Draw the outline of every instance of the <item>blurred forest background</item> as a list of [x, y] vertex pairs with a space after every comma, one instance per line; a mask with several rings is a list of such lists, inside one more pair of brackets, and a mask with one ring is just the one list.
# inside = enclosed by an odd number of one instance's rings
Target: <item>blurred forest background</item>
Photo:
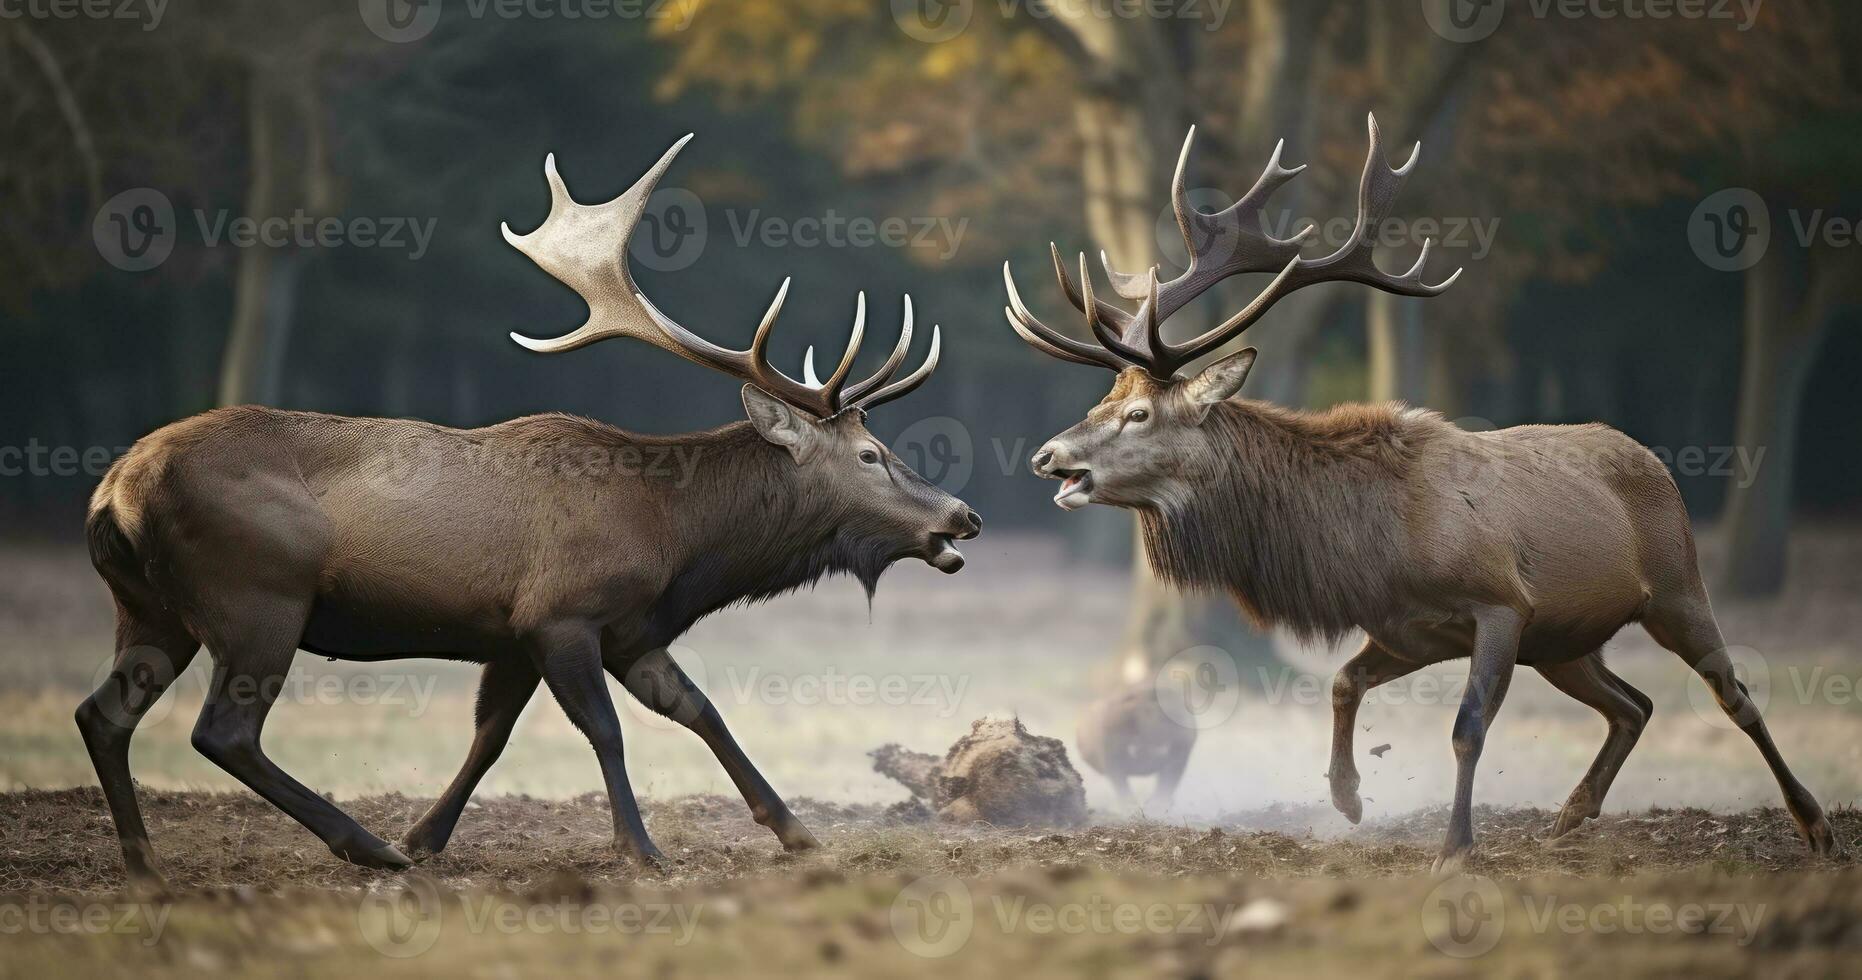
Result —
[[[1349, 285], [1312, 288], [1283, 303], [1247, 340], [1264, 351], [1248, 394], [1301, 406], [1400, 397], [1476, 426], [1602, 420], [1671, 455], [1694, 517], [1730, 538], [1715, 594], [1763, 596], [1783, 588], [1792, 522], [1852, 520], [1862, 508], [1858, 309], [1862, 277], [1862, 10], [1835, 0], [1707, 5], [1698, 17], [1563, 16], [1515, 1], [1489, 35], [1468, 0], [1209, 0], [1136, 6], [1108, 0], [668, 0], [645, 3], [353, 0], [129, 2], [96, 19], [45, 0], [0, 19], [0, 420], [0, 509], [9, 536], [75, 544], [99, 459], [167, 421], [223, 403], [246, 402], [472, 426], [536, 411], [570, 411], [652, 433], [708, 427], [740, 418], [733, 384], [641, 345], [608, 344], [563, 357], [521, 351], [506, 332], [550, 337], [581, 321], [580, 302], [499, 239], [500, 220], [524, 231], [542, 219], [546, 151], [585, 202], [618, 194], [683, 132], [698, 133], [662, 186], [677, 191], [641, 232], [699, 242], [636, 274], [661, 307], [720, 342], [741, 347], [783, 275], [795, 276], [776, 356], [794, 366], [808, 343], [839, 349], [860, 289], [882, 337], [895, 328], [900, 293], [946, 332], [943, 366], [929, 385], [872, 420], [910, 463], [961, 492], [992, 526], [1067, 536], [1074, 560], [1129, 562], [1129, 524], [1119, 512], [1060, 514], [1022, 467], [1029, 451], [1100, 397], [1110, 377], [1040, 357], [1003, 323], [1002, 261], [1013, 260], [1027, 298], [1052, 323], [1070, 323], [1044, 273], [1050, 239], [1066, 254], [1104, 248], [1114, 268], [1173, 267], [1168, 180], [1187, 126], [1200, 127], [1190, 184], [1205, 209], [1249, 187], [1279, 137], [1308, 172], [1274, 200], [1290, 226], [1352, 214], [1367, 111], [1376, 112], [1398, 163], [1418, 139], [1425, 151], [1394, 214], [1440, 223], [1431, 279], [1465, 265], [1456, 288], [1435, 301], [1400, 300]], [[1159, 592], [1139, 568], [1126, 650], [1149, 658], [1237, 628], [1233, 615]], [[218, 231], [230, 218], [339, 218], [336, 238], [239, 247]], [[1702, 227], [1737, 235], [1769, 217], [1769, 249], [1748, 269], [1702, 248]], [[890, 243], [814, 242], [806, 229], [841, 217], [906, 229]], [[171, 250], [154, 268], [126, 272], [123, 249], [170, 222]], [[432, 236], [369, 245], [355, 222], [405, 219]], [[1182, 316], [1224, 317], [1262, 284], [1241, 281]], [[1712, 211], [1726, 188], [1755, 191], [1763, 207]], [[1413, 261], [1420, 235], [1382, 256], [1388, 269]], [[153, 190], [174, 214], [139, 209]]]

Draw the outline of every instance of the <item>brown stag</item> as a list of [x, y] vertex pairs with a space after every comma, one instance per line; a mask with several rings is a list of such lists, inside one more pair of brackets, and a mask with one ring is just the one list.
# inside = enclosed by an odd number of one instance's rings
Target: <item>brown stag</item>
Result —
[[[1316, 283], [1348, 280], [1406, 296], [1436, 296], [1453, 282], [1425, 283], [1428, 242], [1413, 267], [1399, 276], [1381, 271], [1372, 259], [1375, 242], [1421, 146], [1401, 168], [1389, 168], [1374, 116], [1353, 234], [1334, 253], [1313, 259], [1300, 254], [1311, 228], [1287, 240], [1268, 235], [1264, 209], [1273, 192], [1303, 169], [1282, 167], [1279, 146], [1255, 186], [1230, 208], [1214, 214], [1192, 210], [1183, 193], [1193, 129], [1183, 147], [1172, 186], [1175, 215], [1191, 259], [1177, 279], [1105, 271], [1118, 295], [1138, 303], [1135, 313], [1095, 297], [1083, 256], [1077, 288], [1053, 249], [1058, 282], [1098, 343], [1080, 341], [1040, 323], [1023, 304], [1005, 265], [1009, 323], [1024, 340], [1050, 356], [1116, 371], [1116, 385], [1085, 419], [1044, 444], [1031, 461], [1038, 475], [1062, 481], [1055, 502], [1068, 510], [1096, 502], [1136, 511], [1149, 563], [1161, 578], [1183, 587], [1226, 591], [1256, 622], [1336, 641], [1355, 628], [1368, 638], [1333, 682], [1334, 740], [1329, 776], [1334, 805], [1355, 823], [1362, 816], [1351, 731], [1364, 692], [1428, 665], [1468, 656], [1471, 676], [1451, 734], [1458, 769], [1452, 814], [1437, 867], [1458, 865], [1472, 848], [1471, 800], [1475, 767], [1516, 665], [1525, 665], [1608, 720], [1608, 739], [1549, 831], [1558, 837], [1598, 814], [1604, 795], [1649, 717], [1652, 702], [1606, 668], [1599, 648], [1624, 625], [1635, 621], [1697, 672], [1767, 761], [1804, 839], [1819, 854], [1833, 850], [1832, 832], [1817, 802], [1789, 771], [1730, 661], [1701, 579], [1688, 517], [1670, 473], [1647, 449], [1607, 425], [1526, 426], [1491, 432], [1465, 432], [1433, 412], [1396, 405], [1344, 405], [1313, 414], [1235, 397], [1256, 358], [1250, 347], [1191, 372], [1178, 372], [1238, 337], [1286, 294]], [[1193, 340], [1170, 342], [1159, 327], [1169, 316], [1218, 282], [1242, 273], [1273, 273], [1265, 291], [1234, 316]]]
[[[533, 350], [560, 353], [611, 337], [635, 338], [741, 379], [746, 421], [675, 437], [642, 436], [587, 419], [545, 414], [466, 431], [406, 420], [348, 418], [247, 406], [216, 410], [169, 425], [143, 438], [108, 472], [93, 497], [87, 524], [92, 559], [117, 602], [117, 657], [111, 674], [75, 715], [103, 787], [131, 877], [160, 882], [127, 763], [135, 722], [205, 644], [214, 662], [208, 697], [191, 739], [203, 754], [321, 838], [338, 857], [369, 867], [396, 868], [444, 847], [475, 785], [493, 763], [540, 680], [594, 747], [611, 802], [616, 849], [639, 862], [658, 861], [623, 767], [622, 734], [603, 671], [650, 707], [683, 723], [707, 743], [761, 822], [791, 851], [817, 845], [732, 738], [716, 710], [665, 651], [696, 620], [731, 604], [763, 600], [835, 573], [852, 574], [870, 592], [889, 563], [916, 556], [948, 574], [964, 563], [951, 541], [975, 536], [982, 522], [966, 505], [915, 474], [865, 429], [865, 410], [917, 389], [938, 363], [937, 329], [922, 367], [894, 381], [912, 342], [910, 298], [897, 347], [873, 376], [849, 382], [863, 330], [863, 298], [845, 354], [827, 381], [794, 380], [769, 364], [765, 350], [788, 283], [776, 295], [746, 351], [717, 347], [665, 316], [638, 291], [625, 262], [628, 241], [652, 191], [688, 135], [622, 196], [598, 206], [575, 203], [549, 160], [550, 212], [538, 230], [506, 239], [588, 302], [587, 322], [555, 341], [513, 337]], [[429, 656], [483, 664], [475, 736], [462, 771], [397, 849], [274, 765], [260, 746], [260, 731], [297, 649], [355, 662]], [[671, 449], [687, 460], [679, 476], [638, 462]]]

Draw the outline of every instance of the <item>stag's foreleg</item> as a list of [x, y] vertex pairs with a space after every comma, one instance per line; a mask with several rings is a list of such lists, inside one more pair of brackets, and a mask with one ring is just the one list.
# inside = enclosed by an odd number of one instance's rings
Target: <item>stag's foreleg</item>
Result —
[[549, 689], [572, 723], [588, 738], [598, 758], [611, 803], [615, 848], [644, 866], [661, 866], [666, 861], [647, 833], [626, 772], [621, 727], [607, 687], [599, 644], [593, 630], [570, 628], [540, 639], [537, 648], [541, 673]]
[[1512, 608], [1487, 606], [1476, 613], [1468, 686], [1453, 728], [1452, 742], [1457, 762], [1456, 789], [1444, 846], [1434, 865], [1434, 872], [1456, 869], [1473, 849], [1471, 809], [1474, 776], [1488, 730], [1508, 690], [1516, 661], [1519, 639], [1527, 617]]
[[1608, 732], [1604, 744], [1589, 770], [1571, 794], [1549, 832], [1549, 838], [1557, 838], [1574, 830], [1586, 819], [1599, 817], [1602, 803], [1615, 777], [1639, 738], [1652, 713], [1652, 701], [1606, 668], [1600, 652], [1595, 651], [1577, 660], [1561, 664], [1537, 666], [1538, 672], [1557, 689], [1598, 711], [1607, 720]]
[[286, 774], [265, 755], [260, 742], [262, 727], [289, 670], [308, 611], [308, 604], [256, 597], [230, 604], [241, 611], [242, 621], [204, 638], [216, 662], [207, 701], [193, 730], [192, 743], [198, 751], [322, 839], [335, 855], [358, 865], [385, 869], [405, 868], [413, 864], [400, 850], [369, 833], [335, 805]]
[[787, 851], [800, 851], [820, 847], [819, 842], [792, 812], [738, 745], [704, 691], [697, 687], [664, 649], [648, 652], [623, 670], [615, 670], [626, 689], [645, 706], [687, 727], [705, 742], [745, 799], [756, 822], [772, 830]]
[[138, 802], [127, 759], [130, 742], [138, 722], [191, 662], [200, 645], [173, 617], [141, 617], [119, 603], [116, 636], [117, 652], [110, 676], [78, 707], [75, 718], [110, 809], [123, 852], [126, 871], [130, 880], [159, 887], [162, 882]]
[[416, 857], [437, 853], [445, 847], [474, 789], [501, 754], [518, 719], [539, 683], [540, 675], [529, 659], [519, 656], [493, 661], [484, 667], [476, 704], [476, 731], [464, 765], [445, 791], [402, 840], [404, 850]]
[[1800, 834], [1815, 854], [1826, 855], [1838, 850], [1833, 832], [1815, 797], [1795, 778], [1774, 743], [1756, 705], [1737, 676], [1702, 586], [1696, 582], [1680, 596], [1656, 595], [1646, 609], [1643, 624], [1651, 636], [1690, 665], [1706, 682], [1725, 714], [1754, 742], [1780, 786], [1788, 810], [1799, 827]]
[[1376, 687], [1409, 674], [1424, 665], [1399, 659], [1374, 640], [1368, 637], [1363, 649], [1342, 667], [1334, 677], [1331, 694], [1334, 717], [1332, 759], [1327, 773], [1334, 805], [1353, 825], [1362, 819], [1362, 806], [1359, 794], [1360, 778], [1353, 754], [1354, 730], [1358, 711], [1365, 693]]

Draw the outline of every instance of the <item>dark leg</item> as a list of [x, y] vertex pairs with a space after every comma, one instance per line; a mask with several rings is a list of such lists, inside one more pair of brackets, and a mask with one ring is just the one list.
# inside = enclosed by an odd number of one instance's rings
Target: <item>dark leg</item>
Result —
[[540, 678], [533, 664], [526, 657], [515, 656], [487, 664], [483, 671], [476, 704], [476, 732], [463, 767], [445, 791], [403, 839], [403, 849], [412, 856], [419, 857], [439, 852], [445, 847], [475, 787], [499, 757], [519, 717], [538, 685]]
[[1170, 804], [1185, 772], [1190, 754], [1189, 746], [1173, 744], [1169, 754], [1156, 776], [1156, 780], [1147, 805], [1158, 808], [1165, 808]]
[[566, 630], [541, 639], [537, 651], [544, 680], [569, 719], [588, 738], [599, 759], [612, 810], [616, 849], [638, 862], [650, 866], [664, 864], [664, 858], [648, 836], [625, 770], [621, 727], [608, 690], [598, 643], [593, 632], [585, 629]]
[[1467, 692], [1457, 714], [1452, 739], [1457, 761], [1457, 777], [1453, 807], [1443, 849], [1434, 866], [1436, 873], [1457, 869], [1474, 847], [1471, 811], [1473, 782], [1486, 735], [1505, 696], [1516, 662], [1518, 640], [1526, 618], [1511, 608], [1489, 607], [1477, 613]]
[[194, 748], [319, 837], [339, 857], [362, 866], [387, 869], [410, 867], [412, 862], [396, 848], [369, 833], [336, 806], [283, 772], [264, 753], [260, 740], [262, 727], [290, 666], [305, 617], [304, 607], [272, 600], [237, 604], [251, 619], [224, 638], [208, 637], [208, 645], [216, 662], [208, 698], [192, 734]]
[[1364, 648], [1335, 674], [1332, 689], [1332, 704], [1334, 716], [1332, 759], [1328, 771], [1332, 800], [1336, 809], [1355, 825], [1361, 820], [1362, 806], [1359, 794], [1360, 778], [1353, 753], [1354, 732], [1357, 714], [1364, 694], [1373, 688], [1413, 672], [1424, 665], [1398, 659], [1374, 640], [1367, 638]]
[[1661, 645], [1677, 654], [1706, 681], [1723, 711], [1753, 741], [1778, 781], [1787, 807], [1809, 847], [1818, 855], [1831, 854], [1837, 849], [1834, 835], [1816, 799], [1794, 776], [1774, 744], [1756, 706], [1742, 682], [1738, 680], [1703, 589], [1696, 596], [1666, 597], [1652, 604], [1644, 621], [1645, 628]]
[[1571, 794], [1548, 835], [1557, 838], [1577, 828], [1585, 819], [1597, 817], [1608, 790], [1651, 716], [1652, 702], [1606, 668], [1598, 651], [1575, 661], [1535, 668], [1557, 689], [1598, 711], [1607, 720], [1608, 732], [1605, 742], [1589, 770]]
[[129, 745], [137, 723], [192, 661], [200, 646], [178, 621], [170, 619], [146, 621], [119, 605], [116, 636], [117, 652], [111, 675], [78, 708], [75, 717], [113, 817], [124, 856], [127, 875], [133, 881], [159, 886], [162, 882], [140, 810], [128, 764]]
[[706, 743], [745, 799], [756, 822], [773, 830], [786, 850], [797, 851], [820, 847], [819, 842], [791, 811], [740, 748], [705, 693], [697, 687], [664, 650], [654, 650], [641, 657], [619, 677], [626, 689], [645, 706], [686, 726]]

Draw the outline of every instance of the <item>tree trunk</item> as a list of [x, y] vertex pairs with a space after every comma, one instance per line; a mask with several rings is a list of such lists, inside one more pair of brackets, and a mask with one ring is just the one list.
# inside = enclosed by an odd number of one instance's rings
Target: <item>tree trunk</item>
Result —
[[[248, 97], [249, 180], [243, 215], [256, 220], [285, 215], [297, 204], [315, 211], [327, 208], [329, 194], [309, 72], [266, 64], [251, 70]], [[277, 402], [284, 358], [295, 310], [296, 286], [304, 258], [289, 245], [275, 247], [257, 242], [238, 250], [232, 318], [221, 366], [218, 398], [221, 405]]]
[[1790, 300], [1801, 259], [1789, 249], [1779, 249], [1747, 272], [1744, 312], [1744, 346], [1735, 444], [1751, 454], [1764, 453], [1749, 475], [1750, 482], [1734, 485], [1725, 508], [1730, 546], [1720, 585], [1724, 594], [1743, 597], [1770, 597], [1782, 591], [1786, 575], [1799, 415], [1805, 383], [1841, 291], [1851, 288], [1846, 281], [1855, 271], [1834, 266], [1824, 256], [1812, 254], [1802, 275], [1804, 300], [1794, 308]]
[[1376, 291], [1366, 299], [1368, 381], [1369, 401], [1376, 402], [1399, 400], [1421, 405], [1428, 393], [1429, 354], [1421, 316], [1420, 300]]
[[[1143, 26], [1087, 15], [1047, 26], [1081, 60], [1087, 81], [1074, 113], [1084, 147], [1083, 176], [1087, 233], [1118, 269], [1137, 272], [1159, 262], [1157, 227], [1165, 210], [1176, 148], [1188, 123], [1183, 44], [1173, 44], [1168, 27], [1147, 21]], [[1243, 683], [1259, 687], [1280, 665], [1270, 637], [1252, 630], [1227, 597], [1183, 594], [1154, 577], [1133, 526], [1133, 589], [1125, 634], [1116, 657], [1117, 673], [1124, 683], [1149, 683], [1172, 656], [1198, 646], [1214, 646], [1233, 657]], [[1251, 139], [1270, 129], [1307, 126], [1303, 108], [1310, 63], [1309, 39], [1318, 14], [1312, 5], [1296, 0], [1250, 0], [1252, 42], [1249, 85], [1238, 133]], [[1299, 348], [1326, 304], [1321, 296], [1292, 296], [1276, 333], [1290, 350]], [[1287, 357], [1275, 373], [1297, 374], [1300, 366]], [[1174, 324], [1173, 331], [1192, 332], [1198, 324]], [[1198, 315], [1186, 310], [1177, 317], [1187, 323]]]

